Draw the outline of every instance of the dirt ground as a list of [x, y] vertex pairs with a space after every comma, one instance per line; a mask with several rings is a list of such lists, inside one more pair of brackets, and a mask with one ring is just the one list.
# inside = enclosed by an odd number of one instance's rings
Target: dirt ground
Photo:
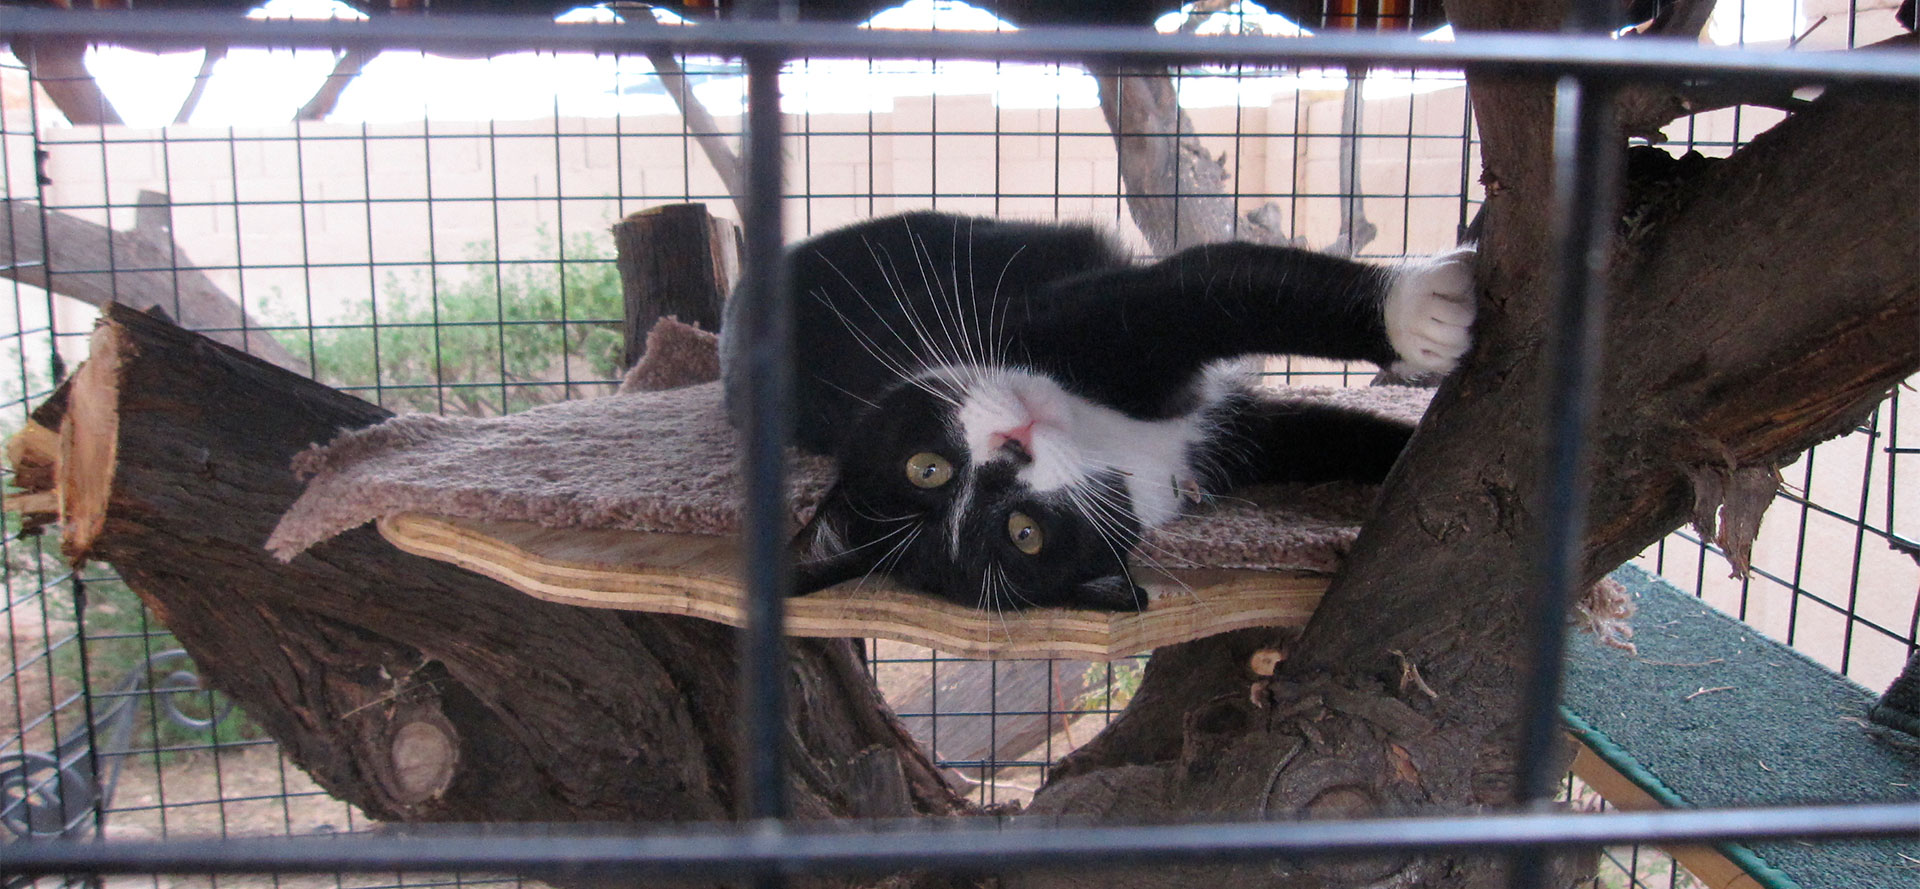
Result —
[[351, 806], [330, 797], [301, 770], [285, 761], [274, 744], [255, 745], [156, 757], [129, 758], [122, 768], [120, 780], [108, 814], [107, 837], [114, 839], [268, 836], [342, 832], [365, 828], [372, 822]]

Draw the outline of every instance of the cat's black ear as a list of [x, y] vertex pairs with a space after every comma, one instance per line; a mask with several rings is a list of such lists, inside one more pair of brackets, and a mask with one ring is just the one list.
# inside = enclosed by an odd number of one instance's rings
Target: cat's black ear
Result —
[[804, 595], [845, 581], [864, 576], [874, 570], [878, 547], [863, 547], [849, 541], [851, 510], [835, 489], [828, 492], [815, 514], [790, 542], [790, 549], [794, 566], [794, 596]]
[[1088, 580], [1075, 588], [1074, 605], [1082, 608], [1115, 611], [1139, 611], [1147, 609], [1148, 595], [1145, 589], [1132, 582], [1127, 576], [1117, 574]]

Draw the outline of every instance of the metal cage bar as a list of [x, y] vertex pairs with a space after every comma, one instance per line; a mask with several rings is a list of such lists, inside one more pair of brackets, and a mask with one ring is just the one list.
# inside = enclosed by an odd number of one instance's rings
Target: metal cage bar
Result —
[[134, 45], [223, 43], [232, 46], [335, 49], [364, 46], [392, 49], [437, 49], [484, 53], [532, 49], [616, 53], [652, 48], [671, 52], [742, 56], [769, 53], [782, 57], [959, 59], [1192, 63], [1250, 62], [1328, 65], [1398, 66], [1456, 70], [1464, 67], [1543, 76], [1598, 75], [1619, 78], [1658, 78], [1731, 74], [1773, 82], [1912, 82], [1920, 79], [1920, 59], [1910, 52], [1802, 53], [1740, 49], [1704, 52], [1691, 42], [1650, 40], [1619, 42], [1600, 37], [1476, 33], [1450, 43], [1384, 33], [1333, 33], [1301, 41], [1239, 36], [1164, 35], [1093, 27], [1048, 27], [1009, 32], [930, 32], [858, 28], [812, 23], [725, 21], [684, 28], [646, 28], [482, 15], [425, 19], [389, 15], [365, 21], [247, 19], [197, 12], [152, 13], [68, 11], [7, 7], [0, 10], [0, 34], [18, 44], [37, 38], [67, 38]]
[[784, 829], [766, 823], [733, 829], [677, 829], [629, 835], [581, 824], [571, 835], [533, 826], [491, 825], [468, 832], [412, 827], [392, 835], [95, 843], [66, 841], [11, 845], [5, 869], [22, 874], [95, 873], [321, 873], [391, 870], [517, 872], [532, 876], [575, 877], [617, 872], [635, 878], [747, 878], [773, 871], [789, 875], [866, 873], [907, 868], [1022, 870], [1235, 862], [1286, 857], [1351, 857], [1413, 851], [1495, 851], [1517, 847], [1577, 848], [1633, 842], [1671, 844], [1741, 839], [1894, 837], [1920, 832], [1920, 804], [1883, 804], [1580, 814], [1518, 814], [1134, 827], [1032, 826], [1016, 818], [1011, 825], [878, 825], [847, 829]]

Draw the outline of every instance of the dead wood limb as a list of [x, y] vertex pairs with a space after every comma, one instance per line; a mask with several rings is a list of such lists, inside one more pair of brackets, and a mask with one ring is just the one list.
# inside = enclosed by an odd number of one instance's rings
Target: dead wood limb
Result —
[[[0, 276], [98, 306], [118, 303], [142, 309], [158, 306], [187, 327], [209, 330], [208, 336], [229, 345], [245, 349], [283, 367], [299, 370], [306, 366], [262, 328], [262, 324], [196, 267], [165, 229], [155, 230], [143, 226], [130, 231], [118, 231], [61, 211], [44, 211], [37, 202], [7, 201], [6, 236], [0, 239]], [[165, 203], [165, 195], [148, 191], [145, 199]], [[162, 214], [142, 214], [143, 219], [167, 218]]]
[[1164, 256], [1187, 246], [1224, 240], [1233, 234], [1235, 209], [1231, 198], [1221, 193], [1228, 178], [1224, 164], [1210, 154], [1192, 133], [1194, 126], [1178, 103], [1170, 72], [1163, 68], [1131, 73], [1096, 71], [1101, 107], [1115, 141], [1130, 214], [1155, 253]]
[[336, 108], [340, 98], [353, 81], [378, 54], [379, 50], [366, 47], [353, 47], [347, 49], [337, 56], [332, 70], [313, 95], [294, 115], [295, 121], [322, 121]]
[[118, 111], [101, 90], [83, 62], [88, 45], [84, 40], [39, 38], [31, 41], [14, 41], [13, 48], [33, 79], [71, 123], [78, 125], [114, 125], [124, 123]]
[[[649, 50], [647, 56], [665, 90], [680, 110], [684, 123], [735, 203], [737, 213], [744, 220], [746, 212], [742, 202], [745, 196], [742, 163], [715, 119], [691, 89], [691, 83], [680, 60], [669, 51]], [[644, 26], [661, 27], [648, 10], [643, 8], [626, 13]]]
[[[73, 557], [109, 561], [189, 649], [215, 687], [235, 697], [324, 788], [379, 818], [406, 820], [662, 821], [726, 818], [733, 809], [740, 765], [733, 708], [739, 696], [732, 630], [702, 621], [550, 605], [448, 565], [399, 553], [370, 529], [359, 528], [282, 565], [260, 545], [300, 489], [288, 461], [309, 444], [386, 417], [381, 409], [124, 307], [111, 305], [94, 339], [94, 355], [72, 381], [61, 417], [58, 477]], [[800, 818], [953, 813], [963, 806], [885, 707], [851, 647], [841, 642], [795, 641], [790, 669], [792, 800]]]
[[1353, 256], [1377, 237], [1378, 228], [1366, 218], [1358, 180], [1361, 146], [1358, 136], [1364, 101], [1363, 97], [1365, 69], [1349, 68], [1342, 100], [1341, 127], [1337, 165], [1340, 200], [1338, 235], [1334, 244], [1325, 249], [1334, 255]]
[[207, 46], [204, 51], [203, 58], [187, 96], [183, 99], [174, 119], [175, 125], [183, 125], [189, 123], [193, 114], [202, 98], [212, 75], [217, 66], [227, 55], [227, 46]]
[[704, 105], [691, 91], [690, 83], [683, 67], [671, 53], [655, 51], [647, 54], [667, 92], [679, 108], [689, 131], [716, 172], [728, 194], [732, 196], [736, 204], [736, 211], [744, 216], [746, 211], [738, 204], [744, 198], [742, 164], [714, 119]]

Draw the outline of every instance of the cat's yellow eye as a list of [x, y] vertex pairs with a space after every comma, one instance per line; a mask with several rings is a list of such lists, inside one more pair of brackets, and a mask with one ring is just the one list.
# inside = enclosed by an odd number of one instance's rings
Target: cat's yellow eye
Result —
[[921, 452], [913, 455], [906, 462], [906, 474], [909, 481], [917, 487], [928, 489], [940, 488], [952, 479], [953, 467], [946, 458], [931, 452]]
[[1009, 514], [1007, 529], [1009, 538], [1017, 549], [1028, 555], [1037, 555], [1044, 547], [1044, 535], [1038, 523], [1025, 513], [1015, 511]]

